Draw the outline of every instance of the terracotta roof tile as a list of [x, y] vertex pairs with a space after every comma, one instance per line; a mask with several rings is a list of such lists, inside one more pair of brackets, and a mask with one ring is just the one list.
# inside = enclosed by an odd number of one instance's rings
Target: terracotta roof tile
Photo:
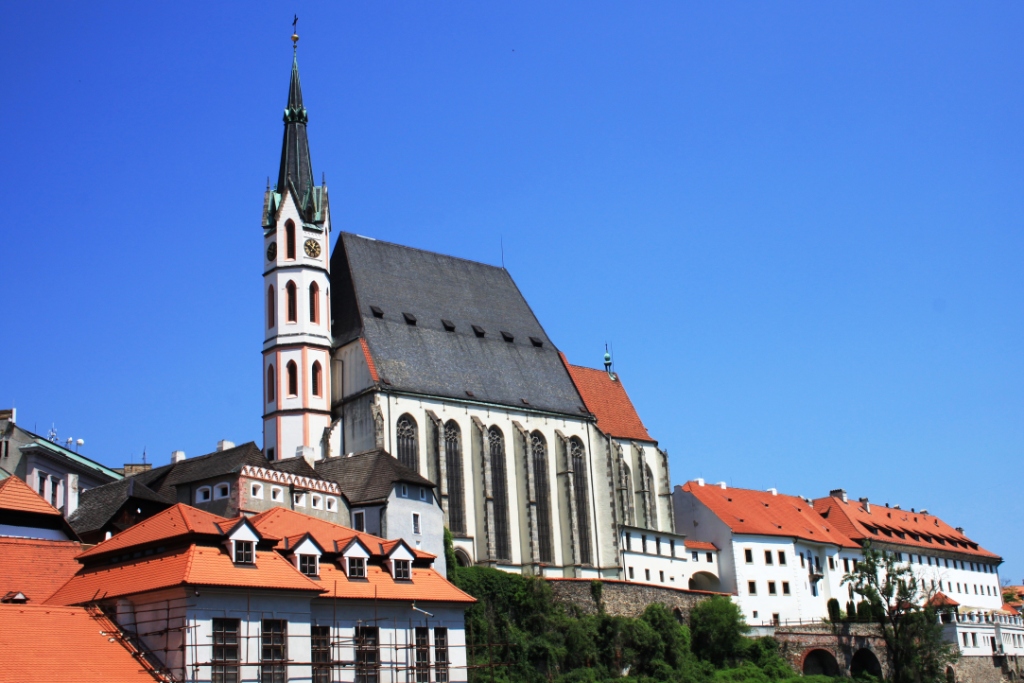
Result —
[[[249, 520], [262, 536], [282, 539], [299, 536], [308, 532], [326, 552], [337, 552], [344, 548], [353, 537], [358, 537], [372, 553], [381, 554], [381, 544], [388, 542], [382, 538], [300, 513], [286, 508], [276, 507], [249, 518]], [[414, 548], [415, 557], [422, 559], [433, 559], [435, 555]], [[284, 547], [282, 542], [278, 547]]]
[[0, 481], [0, 509], [14, 511], [59, 516], [63, 514], [42, 498], [17, 476], [11, 476]]
[[736, 534], [796, 537], [806, 540], [846, 547], [859, 547], [830, 521], [825, 520], [814, 509], [813, 505], [798, 497], [762, 491], [733, 488], [723, 489], [716, 485], [701, 485], [692, 481], [683, 486], [684, 491], [691, 493], [715, 514]]
[[445, 579], [433, 568], [412, 568], [412, 581], [397, 581], [380, 567], [371, 565], [366, 567], [367, 579], [349, 579], [345, 573], [334, 564], [325, 562], [320, 564], [320, 578], [318, 583], [329, 591], [321, 597], [332, 598], [392, 600], [471, 603], [477, 601], [473, 597], [462, 591]]
[[814, 500], [815, 509], [833, 525], [855, 541], [869, 540], [935, 551], [942, 550], [992, 559], [1000, 559], [997, 555], [980, 547], [963, 534], [933, 515], [870, 504], [870, 513], [860, 501], [849, 500], [845, 502], [839, 497], [830, 496]]
[[0, 605], [0, 620], [5, 625], [0, 631], [0, 651], [4, 654], [0, 669], [0, 681], [23, 683], [46, 683], [59, 680], [80, 683], [128, 683], [159, 680], [123, 639], [115, 636], [119, 630], [108, 618], [81, 608], [19, 605]]
[[596, 416], [598, 428], [604, 433], [614, 437], [652, 442], [653, 440], [648, 433], [619, 379], [612, 379], [606, 371], [569, 364], [563, 355], [562, 359], [575, 385], [585, 404], [586, 409]]
[[368, 343], [365, 338], [361, 337], [359, 341], [360, 341], [361, 346], [368, 369], [372, 379], [375, 383], [379, 383], [380, 380], [377, 369], [369, 349]]
[[935, 607], [957, 607], [960, 603], [940, 591], [933, 595], [928, 602], [928, 605]]
[[57, 541], [0, 537], [0, 595], [19, 590], [26, 596], [31, 604], [41, 604], [47, 600], [77, 572], [81, 565], [74, 559], [81, 553], [81, 545], [74, 541]]
[[81, 558], [94, 557], [130, 547], [176, 538], [198, 535], [222, 535], [225, 529], [230, 528], [231, 520], [180, 503], [155, 515], [98, 544], [80, 555]]
[[720, 550], [713, 543], [709, 542], [693, 540], [684, 540], [684, 547], [691, 550], [700, 550], [715, 551]]

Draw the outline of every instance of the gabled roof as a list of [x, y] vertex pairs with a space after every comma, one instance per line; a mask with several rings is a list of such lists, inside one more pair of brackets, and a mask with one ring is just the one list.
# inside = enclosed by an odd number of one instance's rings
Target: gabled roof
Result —
[[118, 512], [125, 503], [132, 499], [148, 501], [168, 506], [174, 505], [175, 501], [167, 496], [158, 494], [147, 486], [136, 475], [87, 490], [80, 494], [78, 507], [68, 520], [78, 534], [85, 534], [102, 529]]
[[[333, 336], [339, 346], [362, 338], [369, 353], [370, 368], [389, 389], [415, 394], [467, 400], [579, 416], [583, 404], [555, 348], [510, 275], [502, 268], [341, 232], [331, 258]], [[450, 332], [442, 321], [454, 323]], [[378, 318], [371, 306], [382, 312]]]
[[870, 512], [862, 502], [831, 496], [814, 500], [815, 510], [850, 538], [858, 542], [871, 541], [933, 551], [946, 551], [960, 553], [999, 561], [999, 556], [983, 548], [960, 532], [933, 515], [870, 504]]
[[43, 499], [24, 482], [18, 477], [12, 476], [0, 481], [0, 511], [8, 511], [61, 517], [62, 513]]
[[48, 452], [48, 454], [70, 461], [87, 470], [94, 476], [98, 476], [101, 480], [105, 479], [116, 480], [122, 478], [122, 474], [78, 453], [20, 427], [14, 426], [31, 440], [20, 448], [24, 450], [29, 449], [41, 449]]
[[387, 572], [380, 567], [372, 565], [366, 567], [366, 579], [349, 579], [345, 573], [332, 563], [320, 563], [320, 584], [328, 590], [320, 597], [331, 598], [394, 600], [425, 602], [445, 602], [468, 603], [476, 602], [475, 598], [466, 593], [444, 578], [433, 568], [412, 568], [412, 581], [397, 581]]
[[188, 458], [172, 465], [169, 472], [160, 483], [159, 492], [166, 493], [169, 486], [199, 481], [229, 474], [236, 474], [246, 465], [261, 467], [268, 467], [268, 461], [258, 446], [253, 441], [232, 448], [192, 458]]
[[0, 680], [22, 683], [50, 683], [54, 681], [74, 681], [78, 683], [107, 683], [114, 680], [120, 683], [152, 682], [161, 680], [119, 633], [117, 626], [101, 613], [80, 608], [20, 605], [0, 605], [0, 620], [5, 625], [0, 631], [0, 648], [3, 658]]
[[0, 539], [0, 595], [13, 591], [19, 591], [25, 594], [31, 604], [40, 604], [46, 601], [78, 571], [80, 565], [75, 559], [82, 551], [81, 544], [76, 541], [59, 541], [4, 537]]
[[798, 497], [762, 491], [734, 488], [723, 489], [716, 485], [702, 485], [698, 482], [692, 481], [683, 485], [682, 490], [692, 494], [736, 534], [790, 537], [820, 543], [855, 548], [859, 546], [819, 515], [811, 504]]
[[96, 545], [79, 556], [85, 558], [100, 556], [135, 546], [148, 545], [163, 541], [199, 536], [222, 536], [231, 525], [230, 520], [180, 503], [155, 515]]
[[342, 456], [316, 461], [316, 473], [323, 479], [336, 482], [351, 505], [356, 506], [383, 502], [387, 500], [395, 483], [406, 483], [419, 486], [434, 488], [434, 483], [403, 464], [383, 450], [372, 450], [348, 456]]
[[961, 604], [944, 593], [940, 591], [934, 594], [928, 601], [928, 605], [934, 607], [957, 607]]
[[649, 442], [653, 441], [642, 422], [617, 375], [613, 376], [606, 371], [569, 364], [562, 356], [566, 367], [589, 412], [593, 413], [597, 419], [597, 426], [604, 433], [613, 437]]

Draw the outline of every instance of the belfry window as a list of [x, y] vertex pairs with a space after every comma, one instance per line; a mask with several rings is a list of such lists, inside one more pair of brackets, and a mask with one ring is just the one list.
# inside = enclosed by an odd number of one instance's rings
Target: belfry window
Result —
[[319, 288], [317, 282], [312, 282], [309, 287], [309, 320], [313, 323], [319, 323]]
[[501, 430], [493, 426], [488, 430], [488, 437], [494, 513], [495, 547], [496, 559], [511, 560], [510, 538], [508, 512], [508, 501], [504, 439]]
[[288, 396], [298, 396], [298, 379], [297, 366], [294, 361], [289, 361], [286, 366]]
[[312, 394], [315, 396], [322, 396], [322, 368], [319, 361], [315, 361], [312, 366], [311, 371], [311, 376]]
[[580, 561], [585, 564], [591, 563], [590, 529], [588, 510], [589, 510], [585, 450], [581, 440], [573, 436], [569, 442], [570, 461], [573, 471], [580, 555]]
[[267, 293], [267, 326], [269, 330], [274, 327], [276, 323], [275, 306], [275, 295], [274, 286], [269, 286]]
[[293, 260], [296, 258], [296, 246], [295, 225], [291, 220], [287, 220], [285, 228], [286, 234], [286, 258]]
[[287, 322], [292, 323], [297, 322], [297, 288], [294, 282], [290, 281], [286, 284], [287, 304]]
[[415, 471], [418, 471], [419, 450], [418, 445], [418, 430], [416, 421], [409, 414], [405, 414], [400, 417], [396, 426], [397, 452], [398, 460], [404, 465]]
[[539, 549], [539, 561], [549, 563], [553, 561], [553, 547], [551, 523], [551, 512], [549, 484], [547, 461], [547, 446], [543, 435], [538, 432], [533, 432], [531, 436], [531, 456], [534, 473], [535, 494], [537, 517], [537, 525]]
[[461, 451], [461, 434], [458, 424], [450, 420], [444, 427], [446, 478], [448, 493], [448, 517], [449, 527], [453, 534], [465, 535], [465, 508]]
[[266, 385], [267, 403], [274, 402], [276, 398], [276, 381], [275, 370], [273, 364], [269, 364], [267, 370]]

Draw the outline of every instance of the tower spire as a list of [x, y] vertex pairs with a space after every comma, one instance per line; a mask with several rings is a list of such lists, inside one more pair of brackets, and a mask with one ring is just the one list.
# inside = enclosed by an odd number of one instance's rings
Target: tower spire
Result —
[[303, 105], [297, 58], [298, 33], [294, 33], [292, 37], [294, 49], [287, 104], [283, 115], [285, 127], [277, 189], [282, 195], [286, 189], [291, 190], [295, 202], [306, 219], [312, 209], [311, 192], [314, 185], [306, 127], [308, 119], [307, 112]]

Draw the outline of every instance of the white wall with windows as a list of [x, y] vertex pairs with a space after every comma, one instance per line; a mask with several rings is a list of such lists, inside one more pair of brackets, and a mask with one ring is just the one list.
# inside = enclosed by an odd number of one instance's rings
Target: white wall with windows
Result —
[[624, 580], [635, 583], [643, 583], [678, 589], [687, 589], [693, 570], [699, 564], [690, 561], [690, 556], [684, 546], [684, 540], [682, 536], [635, 527], [621, 527], [620, 532], [620, 542], [622, 550], [622, 560], [625, 571]]

